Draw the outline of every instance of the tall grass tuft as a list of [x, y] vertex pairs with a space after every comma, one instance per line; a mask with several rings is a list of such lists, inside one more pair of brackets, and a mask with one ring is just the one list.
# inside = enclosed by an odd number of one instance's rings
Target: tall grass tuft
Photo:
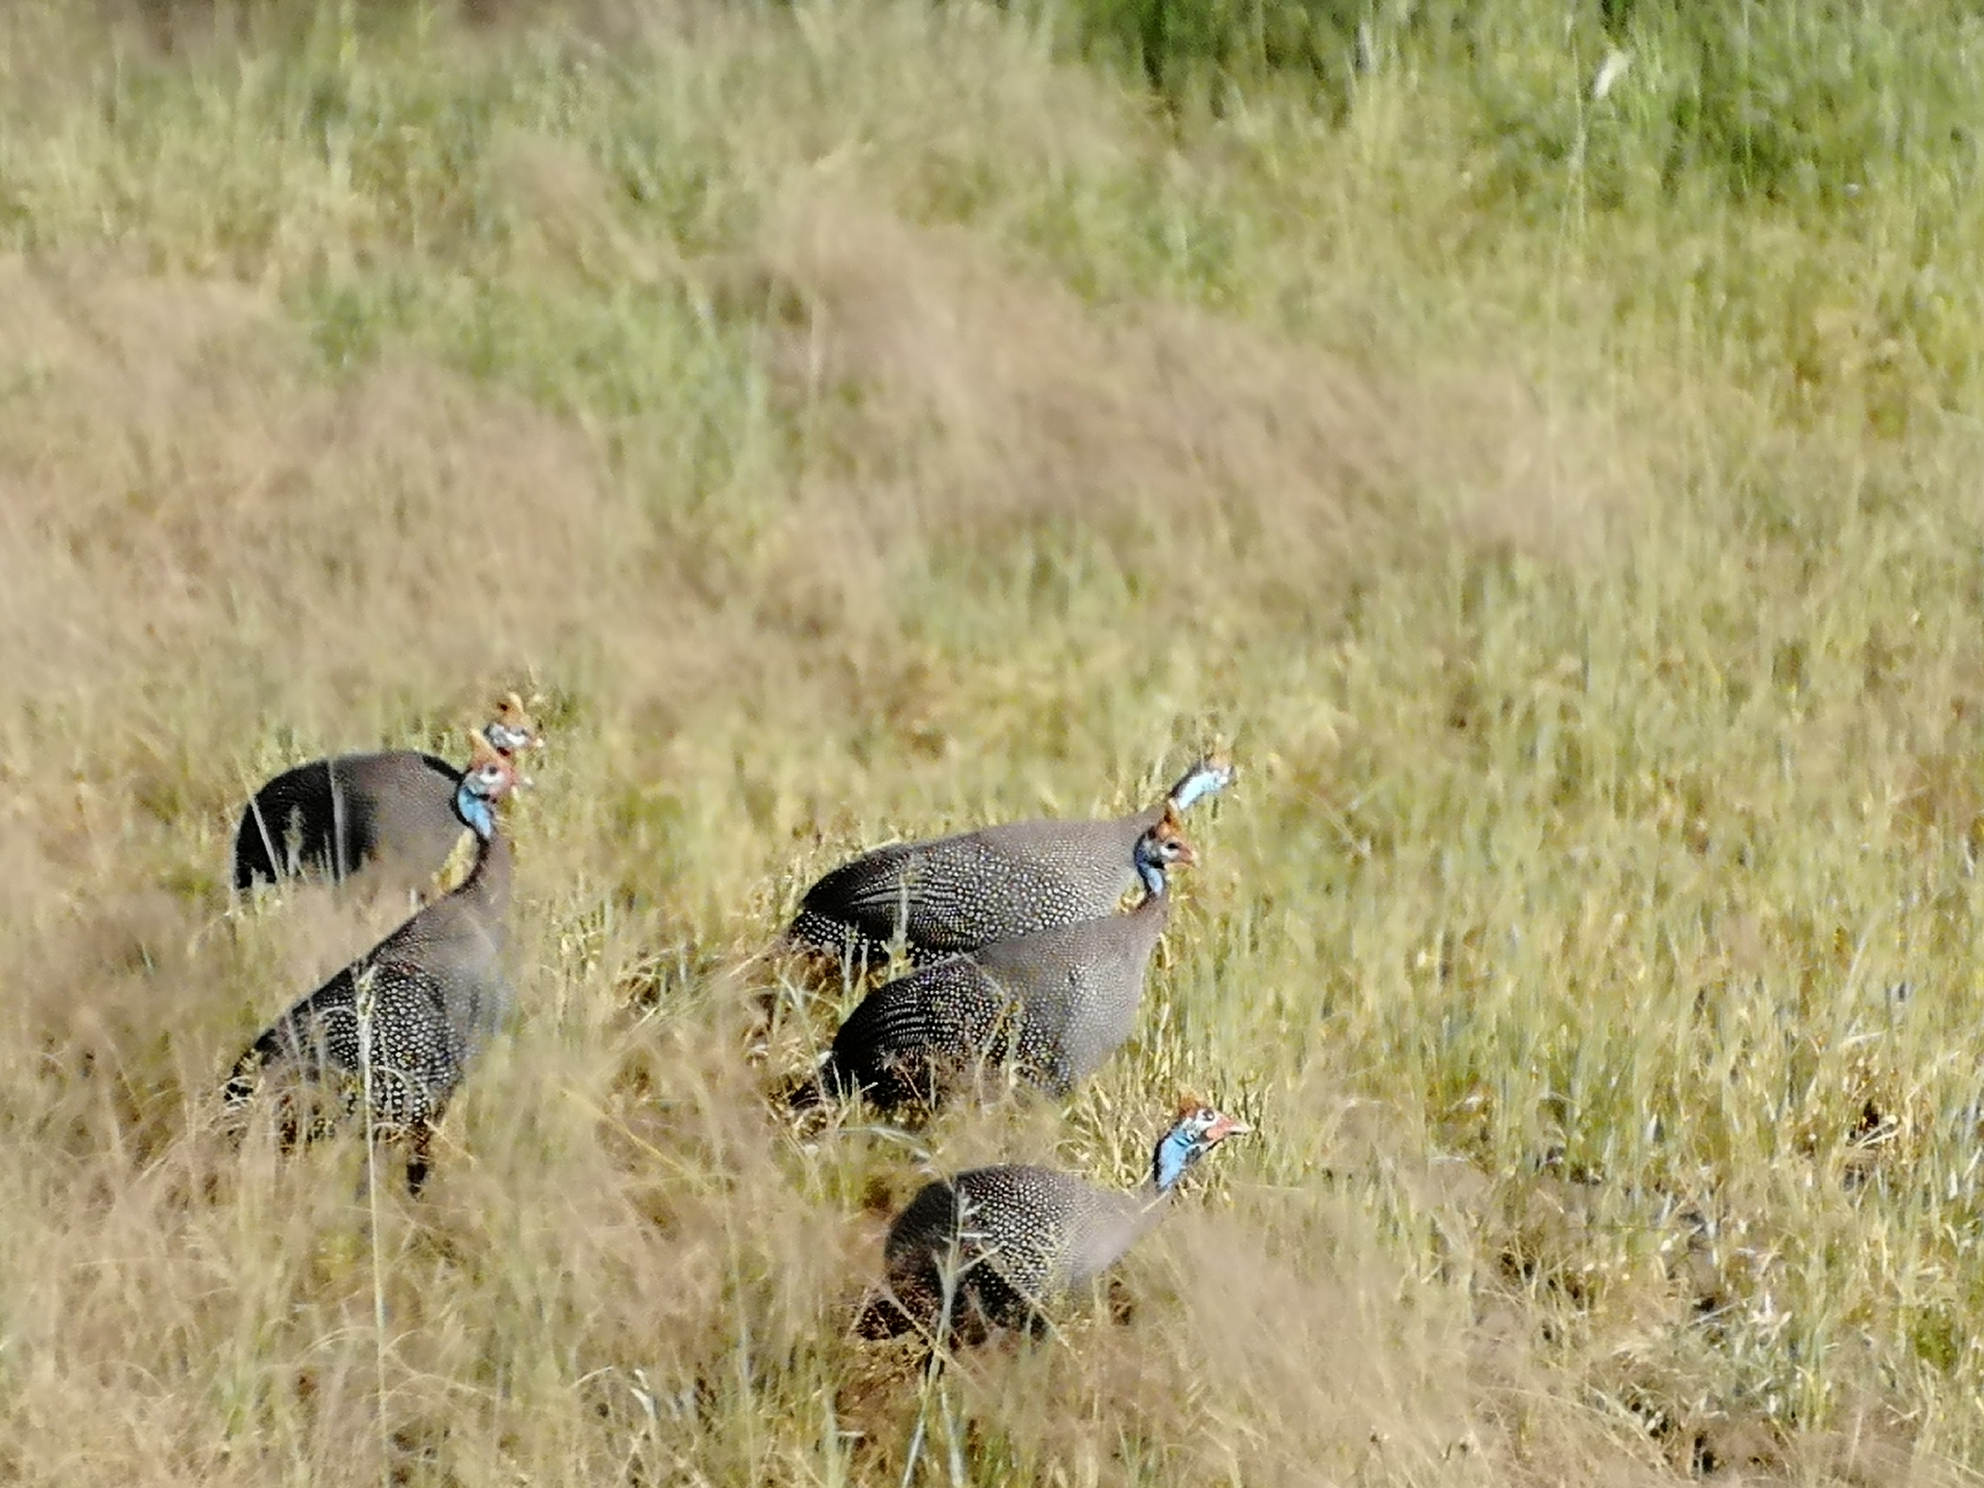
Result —
[[[1716, 1476], [1863, 1483], [1967, 1482], [1984, 1461], [1976, 865], [1984, 835], [1977, 469], [1984, 242], [1971, 209], [1975, 20], [1957, 8], [1645, 4], [1007, 10], [972, 4], [59, 5], [0, 10], [0, 1237], [0, 1477], [24, 1483], [1633, 1482]], [[858, 995], [768, 954], [802, 884], [857, 847], [1022, 815], [1112, 813], [1149, 800], [1210, 737], [1232, 740], [1243, 781], [1192, 829], [1198, 849], [1131, 1045], [1065, 1105], [1001, 1101], [900, 1132], [855, 1109], [797, 1131], [772, 1099]], [[228, 1144], [213, 1107], [231, 1053], [404, 910], [361, 886], [229, 905], [227, 835], [253, 782], [327, 750], [448, 743], [511, 687], [534, 694], [553, 746], [515, 814], [517, 1023], [470, 1074], [419, 1201], [369, 1179], [365, 1142]], [[850, 1331], [890, 1213], [936, 1170], [1028, 1160], [1129, 1183], [1181, 1086], [1258, 1127], [1047, 1340], [959, 1352], [935, 1380]]]

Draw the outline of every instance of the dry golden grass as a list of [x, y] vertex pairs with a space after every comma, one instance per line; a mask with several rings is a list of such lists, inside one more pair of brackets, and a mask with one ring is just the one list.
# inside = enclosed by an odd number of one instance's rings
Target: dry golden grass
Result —
[[[0, 1479], [39, 1484], [894, 1482], [921, 1411], [926, 1482], [1620, 1484], [1700, 1475], [1882, 1485], [1967, 1481], [1984, 1448], [1977, 1247], [1976, 722], [1984, 705], [1969, 426], [1925, 415], [1899, 440], [1868, 421], [1896, 374], [1816, 340], [1794, 397], [1647, 283], [1680, 217], [1454, 234], [1435, 96], [1373, 88], [1339, 132], [1271, 102], [1165, 132], [1018, 22], [966, 7], [805, 7], [779, 15], [632, 6], [474, 27], [331, 7], [120, 25], [27, 6], [6, 18], [0, 173], [15, 254], [0, 265], [0, 1447]], [[799, 885], [857, 844], [1006, 817], [1140, 805], [1209, 737], [1235, 744], [1243, 782], [1192, 826], [1200, 851], [1132, 1044], [1064, 1109], [1017, 1099], [892, 1134], [856, 1112], [795, 1133], [767, 1094], [807, 1061], [847, 999], [763, 955]], [[427, 1198], [369, 1190], [354, 1142], [279, 1160], [265, 1131], [236, 1151], [217, 1130], [216, 1085], [253, 1030], [377, 936], [394, 904], [305, 888], [231, 907], [224, 856], [245, 789], [295, 759], [389, 742], [444, 749], [507, 686], [536, 692], [552, 746], [514, 810], [518, 1018], [451, 1111]], [[926, 1399], [911, 1357], [848, 1336], [888, 1213], [933, 1170], [1032, 1158], [1131, 1183], [1180, 1084], [1239, 1108], [1261, 1132], [1222, 1151], [1109, 1290], [1036, 1346], [1007, 1341], [956, 1361]], [[1719, 254], [1793, 231], [1737, 222]]]

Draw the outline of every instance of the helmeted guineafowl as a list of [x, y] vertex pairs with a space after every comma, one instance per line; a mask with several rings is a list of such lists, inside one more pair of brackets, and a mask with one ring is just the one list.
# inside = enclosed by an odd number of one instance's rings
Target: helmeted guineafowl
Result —
[[224, 1091], [229, 1106], [243, 1107], [272, 1076], [280, 1076], [284, 1142], [323, 1136], [369, 1099], [375, 1129], [409, 1141], [408, 1184], [416, 1194], [426, 1178], [428, 1138], [473, 1053], [496, 1031], [512, 1003], [512, 987], [501, 965], [511, 873], [510, 849], [495, 820], [494, 807], [518, 782], [514, 763], [477, 735], [474, 754], [454, 796], [459, 823], [475, 833], [479, 848], [472, 868], [457, 889], [430, 904], [276, 1020], [237, 1060]]
[[[234, 885], [237, 892], [292, 876], [325, 877], [336, 883], [374, 862], [410, 887], [425, 887], [448, 860], [463, 834], [453, 803], [463, 773], [443, 759], [412, 749], [342, 755], [304, 763], [272, 778], [256, 791], [240, 818], [234, 845]], [[540, 745], [541, 739], [517, 694], [511, 693], [481, 733], [493, 750], [510, 757]]]
[[844, 1021], [816, 1075], [791, 1094], [795, 1108], [812, 1105], [823, 1092], [849, 1093], [858, 1087], [881, 1109], [934, 1100], [952, 1079], [1009, 1060], [1021, 1077], [1058, 1097], [1094, 1071], [1133, 1031], [1148, 964], [1168, 915], [1167, 871], [1195, 860], [1176, 813], [1170, 805], [1136, 842], [1131, 856], [1146, 895], [1137, 908], [1011, 938], [918, 969], [873, 991]]
[[895, 1221], [884, 1244], [887, 1295], [870, 1300], [858, 1320], [858, 1330], [868, 1337], [892, 1336], [913, 1327], [933, 1337], [945, 1331], [976, 1338], [992, 1327], [1027, 1326], [1056, 1295], [1084, 1287], [1115, 1262], [1159, 1219], [1179, 1178], [1219, 1141], [1253, 1128], [1195, 1100], [1188, 1100], [1155, 1149], [1148, 1181], [1130, 1192], [1101, 1190], [1070, 1174], [1030, 1165], [979, 1168], [923, 1187]]
[[1170, 810], [1181, 812], [1232, 782], [1231, 763], [1215, 756], [1196, 763], [1156, 806], [1116, 819], [1073, 821], [1050, 818], [998, 825], [933, 840], [892, 844], [867, 853], [827, 873], [808, 890], [786, 935], [796, 945], [880, 964], [899, 932], [912, 959], [921, 963], [1053, 927], [1110, 914], [1135, 880], [1133, 845]]

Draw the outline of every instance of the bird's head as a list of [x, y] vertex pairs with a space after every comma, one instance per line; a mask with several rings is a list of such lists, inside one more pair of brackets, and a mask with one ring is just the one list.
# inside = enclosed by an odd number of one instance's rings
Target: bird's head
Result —
[[479, 836], [487, 840], [494, 831], [494, 806], [518, 786], [519, 777], [512, 759], [492, 744], [485, 734], [473, 734], [471, 757], [456, 793], [457, 812]]
[[1195, 853], [1183, 832], [1183, 825], [1175, 807], [1167, 804], [1163, 816], [1138, 839], [1134, 854], [1135, 866], [1147, 892], [1153, 896], [1163, 895], [1166, 887], [1166, 875], [1172, 868], [1192, 865], [1196, 860]]
[[512, 691], [505, 696], [492, 719], [483, 729], [481, 735], [493, 749], [507, 756], [543, 746], [543, 740], [518, 694]]
[[1153, 1180], [1159, 1192], [1167, 1192], [1190, 1167], [1227, 1137], [1252, 1132], [1252, 1126], [1223, 1113], [1195, 1096], [1187, 1095], [1181, 1100], [1175, 1122], [1158, 1143], [1153, 1159]]

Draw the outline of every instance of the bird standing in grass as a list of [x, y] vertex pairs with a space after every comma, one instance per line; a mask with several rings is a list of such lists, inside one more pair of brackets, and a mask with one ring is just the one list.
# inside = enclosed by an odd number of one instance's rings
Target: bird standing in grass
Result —
[[1168, 871], [1196, 861], [1175, 809], [1168, 802], [1155, 823], [1136, 840], [1131, 857], [1145, 896], [1137, 908], [1011, 938], [922, 967], [873, 991], [844, 1021], [816, 1075], [795, 1089], [790, 1100], [795, 1109], [812, 1105], [826, 1092], [849, 1094], [858, 1089], [884, 1111], [914, 1103], [933, 1104], [945, 1088], [978, 1070], [1010, 1062], [1019, 1077], [1060, 1097], [1100, 1066], [1133, 1033], [1147, 968], [1169, 914]]
[[1222, 1140], [1253, 1128], [1189, 1097], [1153, 1152], [1150, 1176], [1139, 1188], [1126, 1192], [1101, 1190], [1072, 1175], [1036, 1166], [990, 1166], [931, 1183], [918, 1192], [894, 1223], [884, 1246], [887, 1294], [869, 1301], [857, 1324], [867, 1337], [889, 1337], [913, 1328], [932, 1338], [953, 1334], [976, 1341], [993, 1328], [1030, 1326], [1056, 1296], [1085, 1287], [1112, 1265], [1161, 1218], [1180, 1178]]
[[873, 965], [886, 962], [890, 945], [900, 938], [913, 961], [924, 963], [1028, 934], [1110, 914], [1139, 876], [1132, 857], [1135, 844], [1169, 812], [1178, 813], [1231, 784], [1232, 764], [1215, 756], [1196, 763], [1155, 807], [1115, 819], [1075, 821], [1048, 819], [998, 825], [939, 839], [893, 844], [862, 855], [824, 875], [807, 892], [786, 936], [794, 944]]
[[511, 876], [510, 847], [496, 825], [495, 808], [518, 783], [514, 762], [482, 736], [476, 736], [473, 756], [454, 793], [454, 814], [478, 841], [476, 859], [462, 884], [409, 919], [377, 945], [290, 1009], [256, 1039], [235, 1064], [224, 1093], [229, 1106], [242, 1107], [277, 1076], [284, 1145], [326, 1134], [342, 1119], [368, 1106], [374, 1130], [403, 1138], [409, 1145], [407, 1185], [417, 1195], [427, 1177], [429, 1139], [470, 1058], [499, 1027], [514, 997], [501, 963]]
[[[338, 883], [374, 862], [415, 888], [429, 884], [463, 838], [453, 801], [463, 773], [441, 758], [411, 749], [341, 755], [305, 763], [273, 777], [256, 791], [240, 818], [234, 845], [234, 885], [237, 892], [290, 877], [324, 877]], [[495, 752], [511, 759], [543, 742], [519, 697], [511, 692], [481, 734]]]

